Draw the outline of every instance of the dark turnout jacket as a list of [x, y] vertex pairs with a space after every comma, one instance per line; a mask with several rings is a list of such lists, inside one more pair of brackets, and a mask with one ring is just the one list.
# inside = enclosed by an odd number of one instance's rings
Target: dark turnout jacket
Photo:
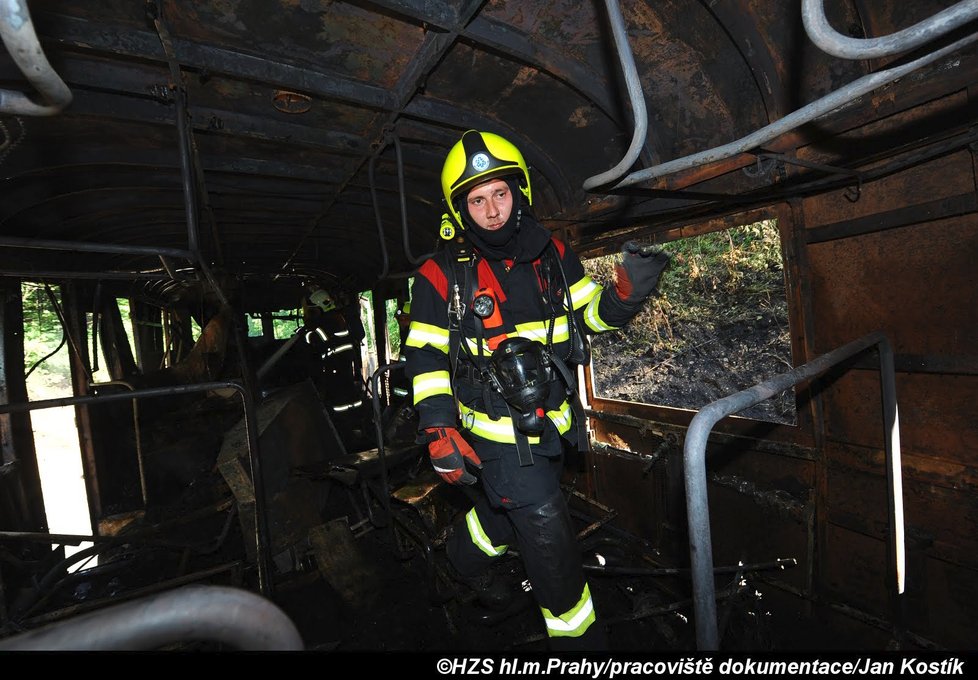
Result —
[[[469, 433], [469, 438], [479, 451], [479, 441], [515, 444], [514, 425], [502, 396], [479, 379], [479, 371], [502, 338], [518, 336], [542, 342], [560, 359], [570, 359], [573, 333], [596, 333], [622, 327], [639, 309], [624, 305], [612, 290], [605, 290], [588, 276], [576, 254], [532, 219], [523, 225], [524, 246], [515, 258], [487, 259], [477, 249], [449, 247], [421, 264], [412, 287], [412, 319], [406, 343], [407, 377], [411, 380], [420, 429], [438, 426], [456, 427]], [[561, 379], [552, 384], [545, 408], [550, 425], [542, 436], [528, 438], [536, 454], [559, 455], [558, 435], [566, 435], [572, 428], [573, 416], [567, 388]], [[488, 291], [494, 296], [499, 315], [484, 321], [472, 312], [472, 302], [477, 293]], [[462, 313], [458, 333], [451, 332], [450, 315], [458, 308]], [[567, 299], [572, 302], [576, 325], [569, 322]], [[451, 363], [452, 344], [457, 343], [457, 366]], [[452, 304], [457, 294], [460, 307]]]

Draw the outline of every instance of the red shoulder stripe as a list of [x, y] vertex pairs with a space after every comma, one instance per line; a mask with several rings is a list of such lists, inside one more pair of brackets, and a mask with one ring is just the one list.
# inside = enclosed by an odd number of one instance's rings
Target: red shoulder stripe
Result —
[[491, 288], [495, 292], [498, 302], [502, 303], [506, 301], [506, 297], [501, 285], [485, 259], [480, 259], [478, 263], [478, 285], [480, 288], [485, 287]]
[[448, 280], [443, 271], [433, 259], [429, 259], [418, 269], [418, 274], [428, 280], [444, 301], [448, 300]]
[[566, 246], [561, 240], [556, 237], [552, 237], [552, 241], [553, 241], [557, 249], [558, 254], [561, 259], [563, 259], [565, 251]]

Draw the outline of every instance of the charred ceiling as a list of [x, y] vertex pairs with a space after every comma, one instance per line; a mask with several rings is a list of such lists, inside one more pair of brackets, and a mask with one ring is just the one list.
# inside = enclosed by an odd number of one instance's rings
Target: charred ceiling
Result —
[[[861, 47], [868, 37], [897, 35], [936, 16], [944, 19], [920, 38], [862, 54], [837, 56], [812, 43], [801, 10], [822, 12], [822, 2], [761, 0], [633, 2], [551, 0], [201, 1], [50, 0], [4, 3], [4, 52], [0, 57], [0, 268], [5, 274], [38, 279], [93, 278], [148, 294], [192, 288], [204, 268], [243, 296], [242, 306], [254, 310], [290, 307], [307, 280], [346, 290], [370, 289], [382, 278], [404, 279], [433, 247], [442, 210], [438, 176], [444, 154], [466, 128], [490, 129], [510, 138], [522, 149], [532, 169], [534, 209], [546, 224], [578, 243], [583, 252], [599, 252], [625, 231], [650, 233], [780, 202], [791, 197], [851, 186], [855, 198], [862, 182], [972, 144], [973, 104], [948, 96], [971, 85], [976, 66], [967, 3], [825, 0], [824, 11], [832, 30]], [[67, 88], [68, 102], [45, 102], [45, 64]]]

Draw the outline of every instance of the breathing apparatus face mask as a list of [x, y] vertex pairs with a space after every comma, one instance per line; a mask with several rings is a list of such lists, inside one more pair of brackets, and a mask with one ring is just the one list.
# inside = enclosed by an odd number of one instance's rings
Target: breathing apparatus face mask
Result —
[[516, 426], [523, 434], [537, 436], [543, 433], [546, 421], [545, 405], [554, 376], [550, 355], [541, 343], [524, 338], [508, 338], [501, 342], [490, 358], [488, 368], [491, 380], [504, 399], [518, 414], [514, 419]]

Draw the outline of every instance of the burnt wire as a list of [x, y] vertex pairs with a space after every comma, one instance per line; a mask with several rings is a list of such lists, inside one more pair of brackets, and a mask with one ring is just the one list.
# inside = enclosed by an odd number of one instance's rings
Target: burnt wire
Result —
[[[53, 310], [58, 318], [61, 325], [62, 333], [62, 338], [57, 348], [36, 362], [25, 374], [25, 379], [40, 365], [52, 356], [53, 356], [70, 340], [70, 344], [78, 359], [82, 366], [85, 366], [77, 347], [69, 334], [64, 316], [59, 304], [49, 284], [45, 283], [45, 291], [51, 304]], [[91, 383], [92, 377], [89, 372], [88, 376]]]

